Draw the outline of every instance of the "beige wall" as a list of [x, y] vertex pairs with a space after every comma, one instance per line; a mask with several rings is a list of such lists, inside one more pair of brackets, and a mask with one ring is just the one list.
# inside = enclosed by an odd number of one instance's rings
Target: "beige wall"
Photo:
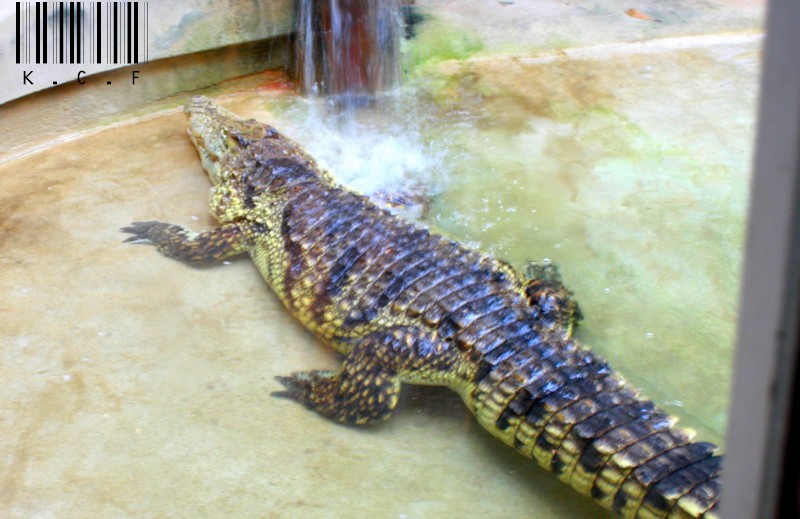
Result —
[[[292, 0], [149, 0], [148, 5], [148, 52], [150, 61], [232, 45], [256, 41], [289, 33], [293, 30], [292, 15]], [[0, 2], [0, 35], [5, 35], [0, 41], [0, 104], [53, 86], [54, 81], [60, 85], [69, 82], [75, 82], [79, 71], [84, 71], [88, 75], [119, 68], [121, 65], [95, 64], [88, 63], [64, 65], [58, 64], [16, 64], [16, 2]], [[90, 16], [89, 6], [95, 2], [84, 2], [86, 21]], [[34, 2], [22, 2], [31, 4], [31, 18], [35, 15]], [[23, 76], [26, 72], [33, 85], [25, 82]], [[146, 72], [145, 64], [140, 65]], [[104, 8], [108, 2], [102, 2]]]

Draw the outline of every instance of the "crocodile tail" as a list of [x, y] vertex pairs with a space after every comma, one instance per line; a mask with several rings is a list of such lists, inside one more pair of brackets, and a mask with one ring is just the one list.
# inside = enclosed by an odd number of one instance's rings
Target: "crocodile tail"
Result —
[[604, 507], [630, 518], [681, 518], [715, 517], [721, 485], [720, 468], [722, 457], [716, 454], [717, 447], [709, 443], [693, 442], [690, 433], [675, 426], [675, 420], [649, 401], [641, 398], [636, 390], [609, 367], [607, 363], [573, 340], [553, 339], [532, 348], [520, 348], [495, 366], [484, 366], [479, 372], [475, 395], [475, 412], [480, 422], [498, 437]]
[[[546, 426], [537, 446], [552, 440], [556, 441], [551, 456], [546, 456], [538, 449], [534, 449], [534, 457], [544, 465], [549, 461], [550, 469], [559, 473], [559, 477], [582, 493], [591, 497], [601, 505], [627, 517], [653, 518], [658, 517], [714, 517], [721, 487], [720, 468], [722, 457], [716, 454], [717, 448], [712, 443], [692, 442], [688, 432], [674, 426], [674, 420], [645, 399], [620, 404], [618, 407], [607, 407], [577, 423], [569, 422], [569, 408], [553, 415]], [[599, 394], [595, 401], [603, 401]]]

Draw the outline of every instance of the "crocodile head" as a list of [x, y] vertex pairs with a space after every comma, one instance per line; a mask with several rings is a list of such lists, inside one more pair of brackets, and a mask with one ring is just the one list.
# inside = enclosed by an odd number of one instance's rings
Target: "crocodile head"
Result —
[[280, 135], [274, 128], [251, 119], [247, 120], [242, 119], [214, 104], [207, 97], [195, 96], [185, 106], [184, 110], [189, 119], [189, 136], [199, 152], [204, 168], [215, 185], [220, 184], [232, 168], [225, 166], [235, 163], [247, 149], [267, 138], [274, 138]]
[[240, 186], [246, 183], [252, 194], [267, 189], [280, 189], [287, 181], [288, 172], [297, 172], [298, 168], [324, 181], [333, 182], [330, 177], [301, 146], [271, 126], [252, 119], [244, 120], [216, 105], [205, 97], [195, 96], [187, 103], [184, 110], [189, 118], [189, 136], [199, 152], [203, 166], [214, 185], [226, 184]]

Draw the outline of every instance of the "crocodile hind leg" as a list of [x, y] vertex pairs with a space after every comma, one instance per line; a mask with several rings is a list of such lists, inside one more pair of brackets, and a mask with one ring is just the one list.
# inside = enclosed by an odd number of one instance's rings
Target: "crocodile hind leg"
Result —
[[530, 262], [527, 268], [524, 294], [539, 321], [543, 327], [551, 330], [558, 328], [566, 330], [568, 335], [571, 335], [573, 328], [584, 318], [578, 305], [574, 300], [573, 293], [563, 285], [561, 276], [555, 264], [548, 262], [542, 263]]
[[205, 263], [222, 260], [228, 257], [248, 251], [253, 245], [253, 236], [264, 231], [255, 228], [255, 224], [248, 223], [223, 225], [212, 230], [200, 233], [194, 233], [180, 226], [158, 221], [148, 221], [146, 222], [135, 222], [120, 230], [132, 235], [123, 241], [138, 243], [151, 243], [155, 245], [158, 251], [168, 257], [194, 263]]
[[431, 332], [412, 327], [398, 327], [383, 331], [375, 332], [360, 340], [346, 356], [340, 371], [316, 371], [295, 373], [288, 377], [276, 377], [287, 389], [272, 395], [293, 399], [329, 418], [341, 423], [352, 424], [371, 424], [387, 419], [397, 404], [401, 382], [434, 385], [446, 385], [457, 389], [460, 382], [466, 381], [469, 364], [461, 351]]

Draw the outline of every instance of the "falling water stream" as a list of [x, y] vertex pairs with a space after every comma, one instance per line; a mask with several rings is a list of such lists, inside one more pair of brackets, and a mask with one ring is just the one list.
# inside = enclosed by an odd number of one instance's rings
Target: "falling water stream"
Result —
[[342, 182], [350, 187], [370, 196], [377, 202], [392, 210], [402, 208], [406, 216], [417, 217], [425, 213], [428, 198], [435, 190], [435, 181], [430, 174], [437, 162], [437, 152], [425, 143], [419, 131], [421, 121], [416, 120], [416, 101], [400, 90], [400, 53], [403, 24], [400, 0], [302, 0], [299, 5], [295, 69], [306, 99], [297, 101], [290, 120], [301, 121], [301, 128], [294, 128], [296, 134], [308, 135], [307, 146], [310, 152]]
[[326, 95], [342, 101], [347, 105], [357, 105], [367, 102], [378, 93], [390, 90], [398, 85], [400, 76], [400, 47], [401, 21], [399, 0], [300, 0], [296, 51], [297, 60], [296, 69], [306, 95]]

